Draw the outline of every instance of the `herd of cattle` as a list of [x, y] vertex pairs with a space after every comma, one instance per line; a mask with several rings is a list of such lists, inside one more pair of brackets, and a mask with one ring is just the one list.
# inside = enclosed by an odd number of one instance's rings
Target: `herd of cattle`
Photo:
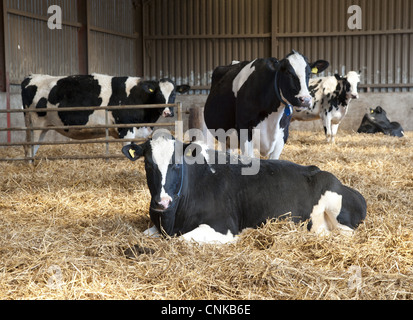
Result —
[[[236, 131], [242, 156], [207, 149], [203, 143], [184, 144], [164, 132], [152, 132], [152, 128], [130, 128], [110, 129], [110, 136], [117, 138], [143, 138], [147, 141], [139, 146], [133, 143], [125, 146], [122, 151], [126, 157], [133, 161], [144, 158], [148, 186], [152, 197], [149, 211], [154, 227], [147, 230], [146, 234], [181, 235], [189, 241], [226, 243], [234, 240], [244, 229], [257, 227], [268, 219], [283, 217], [289, 213], [294, 221], [308, 221], [308, 229], [318, 234], [327, 234], [336, 229], [350, 234], [366, 217], [366, 201], [360, 193], [342, 184], [336, 177], [313, 166], [306, 167], [278, 160], [288, 138], [290, 121], [323, 120], [327, 140], [334, 141], [339, 124], [348, 111], [350, 100], [358, 98], [359, 75], [354, 71], [345, 75], [310, 79], [311, 74], [319, 74], [328, 68], [329, 62], [321, 60], [311, 63], [300, 53], [294, 51], [282, 60], [272, 58], [241, 62], [235, 61], [230, 65], [216, 68], [213, 73], [211, 90], [204, 108], [205, 124], [211, 130]], [[107, 120], [111, 124], [154, 123], [161, 117], [172, 117], [175, 111], [170, 107], [151, 109], [127, 109], [108, 111], [108, 120], [103, 110], [77, 111], [63, 111], [67, 107], [88, 107], [157, 104], [174, 104], [176, 93], [185, 93], [191, 89], [188, 85], [176, 86], [172, 80], [147, 81], [133, 77], [115, 77], [94, 74], [85, 76], [54, 77], [46, 75], [32, 75], [22, 82], [23, 107], [40, 110], [25, 114], [26, 127], [45, 127], [35, 133], [34, 142], [42, 141], [49, 126], [105, 125]], [[375, 132], [403, 136], [403, 132], [399, 124], [389, 122], [382, 108], [378, 107], [364, 118], [359, 132]], [[105, 129], [70, 129], [56, 130], [65, 136], [75, 139], [85, 139], [105, 137]], [[256, 175], [243, 175], [242, 170], [247, 166], [242, 157], [253, 157], [254, 148], [259, 149], [261, 155], [270, 159], [259, 161], [260, 169]], [[38, 148], [25, 147], [26, 156], [33, 157]], [[45, 111], [45, 108], [62, 108], [62, 111]], [[254, 134], [259, 128], [259, 136]]]

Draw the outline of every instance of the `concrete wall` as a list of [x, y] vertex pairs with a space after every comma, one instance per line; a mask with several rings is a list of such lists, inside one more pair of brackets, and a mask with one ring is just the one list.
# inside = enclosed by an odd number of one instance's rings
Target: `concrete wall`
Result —
[[[405, 131], [413, 131], [413, 93], [405, 92], [407, 93], [360, 93], [360, 99], [352, 101], [350, 106], [349, 113], [343, 121], [339, 130], [352, 131], [357, 131], [362, 119], [368, 108], [372, 107], [381, 106], [385, 109], [390, 120], [400, 122]], [[208, 95], [177, 95], [177, 102], [182, 102], [184, 107], [184, 111], [188, 111], [192, 107], [204, 107]], [[315, 120], [317, 121], [303, 122], [296, 121], [292, 123], [291, 128], [293, 130], [323, 131], [321, 120]], [[12, 127], [25, 127], [23, 114], [11, 114], [11, 123]], [[21, 97], [20, 94], [11, 94], [11, 109], [17, 109], [22, 107]], [[68, 139], [55, 132], [49, 131], [46, 137], [47, 140], [65, 140]], [[19, 142], [25, 140], [25, 132], [12, 132], [12, 142]], [[6, 93], [0, 93], [0, 109], [6, 109]], [[0, 128], [7, 128], [7, 119], [6, 114], [0, 114]], [[7, 143], [7, 132], [0, 132], [0, 142]], [[184, 114], [185, 131], [187, 128], [187, 124], [188, 114]], [[166, 119], [166, 121], [171, 121], [171, 119]]]
[[[339, 130], [352, 131], [357, 131], [364, 115], [371, 108], [380, 106], [386, 110], [388, 117], [391, 121], [396, 121], [401, 124], [405, 131], [413, 131], [413, 92], [407, 92], [405, 93], [360, 93], [360, 98], [351, 102], [347, 116], [345, 117], [340, 126]], [[305, 122], [301, 121], [294, 121], [291, 125], [292, 130], [315, 131], [320, 131], [324, 132], [323, 126], [321, 120]], [[178, 96], [177, 100], [181, 101], [186, 109], [193, 107], [203, 107], [207, 98], [207, 95], [201, 95], [193, 96], [185, 95], [183, 96]]]

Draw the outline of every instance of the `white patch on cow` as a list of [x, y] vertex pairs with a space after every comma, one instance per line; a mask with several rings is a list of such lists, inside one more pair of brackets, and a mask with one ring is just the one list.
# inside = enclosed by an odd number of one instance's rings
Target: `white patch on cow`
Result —
[[353, 232], [351, 228], [340, 224], [337, 220], [337, 218], [340, 213], [342, 206], [342, 196], [334, 192], [328, 191], [323, 195], [322, 195], [317, 205], [314, 206], [311, 214], [312, 226], [311, 231], [319, 235], [329, 235], [332, 230], [339, 229], [340, 232], [347, 233], [350, 231]]
[[350, 71], [346, 76], [348, 82], [350, 83], [351, 87], [350, 91], [351, 95], [355, 96], [357, 100], [359, 97], [359, 95], [357, 89], [358, 84], [360, 81], [360, 76], [357, 72], [353, 71]]
[[128, 98], [129, 97], [132, 89], [141, 81], [141, 78], [137, 77], [128, 77], [125, 83], [126, 90], [126, 94]]
[[288, 59], [296, 74], [299, 79], [301, 89], [299, 93], [296, 97], [309, 97], [310, 95], [306, 82], [307, 77], [306, 76], [306, 69], [308, 64], [307, 63], [302, 55], [298, 53], [296, 53], [291, 55], [286, 59]]
[[199, 244], [224, 244], [234, 242], [238, 239], [228, 230], [226, 235], [215, 231], [215, 230], [208, 225], [202, 224], [197, 228], [181, 236], [183, 237], [181, 238], [189, 242], [195, 242]]
[[284, 108], [282, 108], [277, 112], [271, 114], [265, 119], [260, 123], [258, 124], [257, 129], [260, 130], [260, 143], [254, 138], [254, 148], [260, 150], [260, 154], [265, 157], [269, 157], [271, 159], [279, 159], [283, 149], [284, 145], [284, 130], [280, 128], [280, 121], [284, 113]]
[[[169, 102], [170, 95], [171, 95], [174, 89], [174, 85], [171, 82], [167, 81], [163, 81], [165, 82], [160, 82], [159, 85], [161, 91], [164, 97], [166, 102], [164, 103], [168, 104]], [[171, 111], [169, 108], [165, 108], [162, 113], [164, 117], [171, 115], [172, 112]]]
[[111, 76], [94, 73], [95, 74], [92, 74], [93, 78], [97, 80], [101, 88], [101, 91], [99, 96], [102, 100], [101, 106], [106, 106], [110, 103], [109, 102], [112, 95], [112, 81], [113, 77]]
[[244, 84], [248, 79], [253, 72], [255, 71], [255, 67], [252, 66], [256, 59], [245, 66], [238, 74], [235, 78], [233, 82], [233, 91], [236, 98], [238, 94], [238, 92]]
[[165, 98], [166, 102], [166, 104], [168, 104], [169, 98], [174, 89], [174, 85], [171, 82], [167, 81], [163, 81], [165, 82], [160, 82], [159, 85], [160, 89], [162, 93]]
[[161, 186], [162, 186], [160, 196], [161, 199], [168, 199], [172, 202], [172, 197], [166, 193], [164, 187], [166, 183], [166, 179], [168, 168], [175, 150], [175, 140], [169, 139], [165, 139], [164, 137], [160, 137], [155, 140], [151, 140], [152, 156], [154, 161], [157, 165], [162, 177]]

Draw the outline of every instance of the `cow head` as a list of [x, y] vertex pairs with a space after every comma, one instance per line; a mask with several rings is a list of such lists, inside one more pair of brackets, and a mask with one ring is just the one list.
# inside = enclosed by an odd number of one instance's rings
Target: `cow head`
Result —
[[[182, 94], [187, 92], [191, 89], [189, 85], [184, 85], [176, 86], [174, 82], [170, 79], [164, 78], [159, 81], [159, 86], [155, 93], [156, 97], [157, 104], [171, 104], [175, 103], [176, 93], [180, 93]], [[167, 117], [174, 117], [174, 112], [173, 108], [165, 108], [162, 112], [162, 116], [166, 118]]]
[[358, 99], [359, 97], [358, 90], [358, 86], [360, 82], [360, 76], [357, 72], [353, 71], [350, 71], [345, 77], [348, 82], [350, 85], [350, 89], [348, 93], [347, 94], [349, 99]]
[[[122, 151], [125, 156], [133, 162], [144, 156], [147, 182], [152, 197], [150, 207], [151, 211], [162, 213], [175, 206], [179, 197], [183, 182], [183, 161], [176, 161], [176, 157], [175, 153], [179, 150], [178, 146], [183, 147], [182, 143], [178, 142], [167, 134], [157, 134], [161, 130], [157, 130], [153, 138], [140, 145], [132, 144], [123, 147]], [[177, 159], [183, 159], [182, 157]]]
[[309, 64], [307, 58], [297, 52], [294, 51], [280, 62], [277, 83], [278, 81], [278, 87], [282, 98], [288, 101], [293, 106], [300, 108], [311, 108], [313, 105], [313, 100], [309, 91], [308, 85], [311, 73], [316, 74], [323, 72], [329, 65], [328, 61], [320, 60]]

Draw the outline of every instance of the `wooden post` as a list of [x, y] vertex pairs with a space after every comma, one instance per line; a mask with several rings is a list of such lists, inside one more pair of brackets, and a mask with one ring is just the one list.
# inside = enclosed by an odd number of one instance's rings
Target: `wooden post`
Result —
[[89, 74], [89, 35], [90, 31], [89, 20], [89, 5], [87, 0], [77, 0], [78, 14], [79, 23], [82, 25], [78, 32], [78, 50], [79, 70], [79, 74]]

